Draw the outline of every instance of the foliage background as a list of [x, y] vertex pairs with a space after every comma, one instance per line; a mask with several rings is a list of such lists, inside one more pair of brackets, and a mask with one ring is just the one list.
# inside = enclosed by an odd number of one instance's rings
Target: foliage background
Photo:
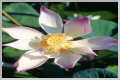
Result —
[[[39, 22], [38, 24], [38, 19], [40, 11], [40, 6], [45, 6], [54, 11], [58, 13], [64, 20], [65, 23], [65, 20], [75, 19], [80, 17], [89, 16], [96, 16], [98, 15], [102, 17], [98, 20], [91, 20], [92, 27], [93, 31], [92, 33], [86, 36], [83, 36], [83, 38], [85, 38], [93, 36], [110, 36], [114, 38], [118, 39], [118, 24], [117, 26], [118, 20], [118, 4], [117, 2], [101, 3], [102, 2], [96, 3], [90, 3], [76, 2], [78, 3], [72, 2], [62, 2], [56, 3], [50, 2], [42, 3], [44, 2], [39, 3], [34, 2], [24, 3], [12, 3], [4, 2], [3, 5], [3, 10], [4, 10], [11, 16], [21, 24], [25, 26], [34, 28], [45, 33], [40, 27]], [[95, 57], [89, 55], [84, 57], [83, 59], [79, 61], [73, 69], [65, 70], [61, 68], [53, 63], [54, 60], [52, 58], [43, 65], [37, 68], [18, 74], [15, 69], [12, 65], [25, 51], [17, 50], [14, 49], [9, 47], [3, 47], [2, 59], [3, 63], [2, 72], [2, 77], [9, 78], [17, 77], [21, 78], [23, 77], [30, 78], [30, 77], [34, 78], [38, 77], [45, 78], [72, 78], [70, 77], [77, 78], [102, 78], [109, 77], [107, 78], [117, 77], [118, 69], [118, 54], [117, 47], [107, 50], [95, 51], [97, 52], [99, 56]], [[18, 26], [15, 24], [11, 21], [5, 16], [3, 14], [2, 19], [3, 27], [5, 27]], [[5, 43], [10, 42], [15, 40], [9, 36], [5, 33], [3, 31], [2, 36], [2, 42]]]

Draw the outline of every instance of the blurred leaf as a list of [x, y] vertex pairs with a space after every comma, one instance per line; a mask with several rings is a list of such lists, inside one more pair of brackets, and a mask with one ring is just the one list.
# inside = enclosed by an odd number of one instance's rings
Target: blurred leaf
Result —
[[[31, 6], [26, 3], [13, 3], [9, 5], [4, 9], [4, 10], [16, 20], [21, 24], [27, 26], [31, 26], [32, 28], [32, 26], [36, 27], [40, 26], [38, 22], [38, 18], [39, 14], [34, 8], [31, 7], [33, 6]], [[6, 25], [5, 22], [7, 21], [7, 22], [9, 21], [4, 18], [3, 19], [3, 26], [8, 26], [10, 25]]]
[[107, 11], [102, 11], [88, 12], [79, 12], [75, 11], [77, 12], [73, 11], [69, 11], [69, 10], [64, 11], [64, 13], [61, 12], [65, 9], [60, 10], [56, 10], [60, 8], [58, 8], [55, 10], [54, 11], [58, 12], [61, 16], [72, 17], [74, 18], [74, 15], [77, 14], [79, 18], [80, 17], [93, 16], [100, 16], [101, 19], [114, 19], [118, 17], [114, 14]]
[[[60, 15], [62, 16], [60, 17], [63, 17], [65, 12], [69, 12], [68, 11], [65, 11], [65, 4], [53, 4], [55, 5], [51, 5], [49, 9], [51, 9], [52, 10]], [[71, 13], [69, 13], [69, 14], [70, 14]]]
[[113, 37], [118, 40], [118, 34], [115, 34]]
[[116, 47], [110, 48], [109, 50], [113, 51], [118, 52], [118, 46]]
[[[119, 56], [117, 55], [117, 52], [113, 52], [108, 50], [100, 50], [100, 51], [98, 51], [98, 55], [100, 55], [100, 57], [107, 57], [107, 56], [114, 57], [116, 56], [116, 57]], [[111, 56], [110, 55], [111, 55]], [[99, 57], [99, 56], [98, 57]]]
[[99, 68], [94, 68], [90, 69], [82, 70], [73, 74], [73, 78], [117, 78], [117, 75], [109, 71]]
[[112, 35], [112, 31], [117, 27], [117, 24], [115, 22], [103, 20], [91, 20], [92, 30], [93, 31], [89, 34], [82, 37], [86, 38], [96, 36], [111, 36]]
[[13, 49], [15, 48], [5, 47], [3, 50], [3, 56], [16, 58], [17, 57], [22, 56], [20, 55], [24, 54], [25, 51], [19, 50]]
[[90, 16], [88, 15], [97, 16], [97, 15], [102, 17], [100, 18], [102, 19], [113, 19], [118, 17], [114, 14], [110, 12], [106, 11], [96, 11], [94, 12], [79, 12], [79, 15], [82, 16]]
[[59, 67], [58, 65], [49, 63], [50, 62], [46, 62], [49, 64], [45, 64], [43, 67], [44, 69], [42, 71], [42, 76], [45, 78], [63, 78], [69, 75], [65, 75], [65, 70]]
[[116, 65], [112, 66], [109, 66], [105, 69], [112, 72], [113, 72], [117, 74], [118, 72], [118, 66]]
[[110, 65], [118, 65], [118, 53], [116, 52], [111, 51], [107, 50], [101, 50], [95, 53], [98, 53], [98, 55], [94, 60], [94, 62], [96, 67], [103, 67], [104, 68]]
[[31, 74], [27, 72], [22, 72], [20, 73], [15, 73], [13, 76], [16, 78], [34, 78], [36, 77]]
[[28, 13], [39, 15], [35, 9], [33, 8], [31, 7], [33, 6], [31, 6], [26, 3], [13, 3], [9, 5], [5, 8], [5, 11], [9, 12], [22, 13], [27, 13], [30, 14]]

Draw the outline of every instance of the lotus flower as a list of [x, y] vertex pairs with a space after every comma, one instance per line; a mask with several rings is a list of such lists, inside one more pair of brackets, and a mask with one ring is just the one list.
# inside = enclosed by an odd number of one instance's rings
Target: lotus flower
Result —
[[[55, 58], [54, 63], [58, 65], [62, 68], [66, 69], [71, 68], [73, 68], [77, 62], [78, 61], [82, 58], [83, 55], [87, 55], [89, 54], [94, 56], [98, 56], [97, 55], [93, 50], [99, 50], [108, 49], [117, 46], [117, 40], [114, 39], [110, 37], [101, 36], [97, 37], [93, 37], [85, 39], [79, 40], [74, 40], [74, 38], [83, 36], [88, 34], [92, 31], [90, 21], [90, 19], [86, 17], [77, 19], [75, 20], [67, 21], [63, 26], [63, 23], [61, 17], [56, 13], [48, 9], [43, 6], [40, 7], [40, 12], [39, 23], [42, 28], [49, 34], [45, 35], [38, 31], [34, 29], [27, 27], [22, 27], [24, 26], [18, 27], [10, 27], [2, 28], [2, 30], [6, 32], [12, 37], [18, 40], [10, 43], [3, 44], [3, 46], [7, 46], [22, 50], [28, 50], [28, 51], [24, 53], [14, 65], [17, 67], [17, 71], [20, 72], [21, 72], [35, 68], [42, 65], [50, 58]], [[64, 34], [63, 31], [63, 27], [64, 29]]]

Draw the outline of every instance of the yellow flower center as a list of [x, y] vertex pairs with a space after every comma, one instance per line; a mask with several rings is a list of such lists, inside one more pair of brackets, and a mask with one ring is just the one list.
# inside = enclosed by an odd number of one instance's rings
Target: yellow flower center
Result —
[[66, 35], [61, 33], [57, 33], [55, 34], [50, 34], [43, 37], [40, 43], [40, 46], [44, 49], [50, 52], [58, 53], [59, 52], [63, 52], [67, 51], [71, 49], [71, 44], [73, 43], [69, 40], [72, 40], [72, 37]]

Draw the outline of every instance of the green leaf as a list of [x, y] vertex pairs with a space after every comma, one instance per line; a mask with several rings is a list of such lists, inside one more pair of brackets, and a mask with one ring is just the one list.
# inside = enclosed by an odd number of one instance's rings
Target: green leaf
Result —
[[60, 10], [56, 10], [59, 8], [55, 8], [57, 9], [54, 9], [54, 11], [58, 12], [60, 15], [68, 17], [73, 17], [74, 19], [74, 14], [77, 14], [79, 18], [80, 17], [93, 16], [100, 16], [101, 19], [113, 19], [117, 18], [117, 15], [114, 14], [110, 12], [106, 11], [102, 11], [90, 12], [76, 12], [67, 10], [63, 12], [65, 13], [62, 13], [64, 9]]
[[[4, 9], [4, 10], [16, 20], [21, 24], [27, 26], [36, 27], [40, 26], [38, 22], [38, 18], [39, 14], [34, 8], [26, 3], [14, 3], [9, 5]], [[5, 25], [5, 22], [8, 22], [8, 19], [7, 21], [4, 17], [3, 20], [3, 24], [4, 26], [8, 26], [10, 25]], [[10, 20], [9, 21], [10, 23]]]
[[118, 66], [116, 65], [112, 66], [110, 66], [106, 67], [106, 70], [113, 72], [117, 74], [118, 72]]
[[[95, 58], [98, 59], [105, 60], [102, 58], [105, 58], [109, 61], [109, 59], [108, 58], [113, 59], [114, 59], [118, 57], [118, 56], [117, 52], [115, 52], [107, 50], [101, 50], [97, 52], [99, 56]], [[113, 60], [113, 61], [114, 61], [115, 60]], [[108, 63], [109, 63], [110, 62], [108, 62]], [[113, 64], [113, 63], [112, 62], [112, 64]], [[106, 57], [107, 57], [107, 58], [106, 58]]]
[[101, 68], [91, 68], [93, 69], [88, 69], [79, 71], [73, 74], [73, 78], [117, 78], [117, 74], [114, 73], [103, 69]]
[[118, 46], [116, 47], [110, 48], [109, 50], [111, 51], [118, 52]]
[[3, 43], [8, 42], [15, 40], [16, 39], [14, 39], [7, 34], [8, 33], [3, 32], [2, 35], [2, 41]]
[[112, 19], [117, 18], [117, 15], [114, 14], [110, 12], [106, 11], [96, 11], [94, 12], [79, 12], [79, 15], [82, 16], [89, 16], [87, 15], [98, 16], [96, 15], [101, 16], [101, 19]]
[[31, 74], [27, 72], [22, 72], [20, 73], [15, 73], [13, 76], [16, 78], [34, 78], [36, 77]]
[[118, 39], [118, 34], [115, 34], [113, 37], [116, 39]]
[[102, 50], [95, 52], [99, 54], [98, 55], [94, 60], [95, 66], [98, 67], [106, 67], [110, 65], [117, 65], [118, 63], [118, 53], [116, 52], [111, 51], [107, 50]]
[[68, 76], [66, 75], [65, 74], [65, 70], [59, 67], [58, 65], [49, 63], [50, 62], [46, 62], [49, 64], [45, 64], [43, 67], [44, 69], [40, 72], [42, 72], [42, 76], [46, 78], [62, 78]]
[[25, 53], [25, 51], [19, 50], [17, 50], [13, 48], [9, 47], [5, 47], [3, 50], [3, 56], [9, 57], [13, 58], [18, 57]]
[[92, 30], [92, 32], [90, 34], [83, 36], [85, 38], [97, 36], [111, 36], [112, 35], [112, 31], [117, 27], [117, 24], [115, 22], [104, 20], [91, 20]]
[[5, 21], [4, 20], [2, 25], [3, 27], [5, 26], [9, 27], [8, 26], [10, 27], [17, 26], [17, 25], [10, 22]]

